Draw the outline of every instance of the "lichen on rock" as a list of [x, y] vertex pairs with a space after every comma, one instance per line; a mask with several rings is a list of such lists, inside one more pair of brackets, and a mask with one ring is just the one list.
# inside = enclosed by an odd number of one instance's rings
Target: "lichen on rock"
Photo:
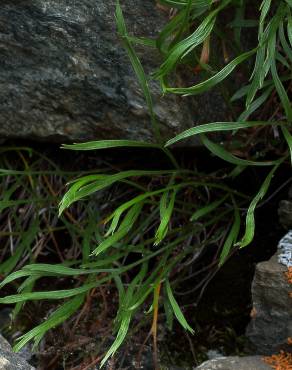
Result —
[[292, 267], [292, 230], [290, 230], [280, 241], [278, 245], [279, 251], [278, 255], [278, 259], [279, 263], [284, 265], [288, 267]]

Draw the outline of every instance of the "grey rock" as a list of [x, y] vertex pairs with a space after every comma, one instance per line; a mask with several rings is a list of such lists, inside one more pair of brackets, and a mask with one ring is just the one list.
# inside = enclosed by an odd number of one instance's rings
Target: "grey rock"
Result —
[[208, 350], [206, 354], [208, 359], [210, 360], [223, 357], [225, 356], [218, 350], [214, 349], [209, 349], [211, 350]]
[[3, 350], [6, 351], [11, 351], [11, 347], [8, 341], [0, 334], [0, 350], [3, 351]]
[[24, 359], [15, 353], [13, 353], [12, 349], [9, 343], [0, 335], [0, 369], [3, 370], [34, 370], [34, 368], [27, 363]]
[[229, 357], [224, 357], [211, 360], [205, 362], [195, 369], [202, 370], [271, 370], [271, 367], [269, 365], [265, 364], [261, 356], [250, 356], [242, 357], [233, 356]]
[[[129, 61], [117, 35], [114, 17], [116, 0], [29, 0], [1, 0], [0, 12], [0, 137], [10, 137], [64, 141], [77, 141], [96, 139], [137, 139], [150, 140], [152, 136], [148, 112], [141, 92]], [[205, 96], [190, 101], [181, 97], [170, 95], [164, 98], [156, 81], [151, 86], [154, 95], [155, 109], [164, 137], [168, 138], [198, 122], [207, 122], [213, 120], [224, 120], [224, 101], [215, 91], [209, 98]], [[167, 14], [157, 8], [154, 0], [143, 2], [136, 0], [122, 1], [125, 17], [129, 31], [139, 36], [154, 37], [167, 20]], [[139, 47], [139, 54], [148, 72], [159, 65], [159, 57], [156, 53]]]
[[268, 261], [257, 264], [254, 279], [252, 285], [252, 298], [253, 302], [252, 319], [247, 329], [247, 335], [253, 346], [258, 354], [266, 354], [277, 353], [279, 349], [286, 349], [287, 338], [292, 336], [292, 299], [289, 295], [292, 289], [286, 278], [287, 267], [278, 262], [278, 253]]
[[278, 212], [279, 220], [282, 226], [287, 229], [292, 229], [292, 187], [290, 187], [288, 192], [288, 196], [286, 200], [281, 200], [279, 203]]
[[292, 230], [289, 231], [289, 232], [285, 234], [283, 238], [280, 241], [278, 245], [278, 262], [289, 268], [291, 267], [292, 269]]

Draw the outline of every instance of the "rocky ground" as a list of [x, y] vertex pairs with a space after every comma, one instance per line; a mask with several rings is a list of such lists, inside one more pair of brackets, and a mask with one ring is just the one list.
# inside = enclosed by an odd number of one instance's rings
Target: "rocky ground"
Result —
[[261, 356], [257, 356], [235, 357], [231, 356], [226, 358], [220, 358], [208, 361], [204, 363], [195, 369], [202, 370], [268, 370], [272, 368], [264, 362]]
[[0, 335], [0, 369], [3, 370], [34, 370], [34, 368], [27, 363], [22, 357], [14, 353], [9, 343]]

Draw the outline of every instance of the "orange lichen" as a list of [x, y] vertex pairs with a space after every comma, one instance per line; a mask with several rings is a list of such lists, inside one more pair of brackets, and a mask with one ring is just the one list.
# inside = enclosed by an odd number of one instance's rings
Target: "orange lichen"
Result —
[[[266, 357], [263, 358], [264, 362], [270, 365], [273, 369], [278, 370], [292, 370], [292, 353], [286, 352], [282, 350], [281, 350], [279, 354]], [[285, 276], [289, 284], [292, 284], [292, 267], [289, 267], [287, 272], [285, 272]], [[287, 345], [292, 345], [292, 338], [288, 336], [287, 341]], [[289, 292], [289, 295], [292, 299], [292, 292]]]
[[280, 353], [276, 355], [268, 356], [270, 357], [265, 357], [263, 358], [264, 362], [271, 366], [273, 369], [278, 370], [292, 370], [292, 354], [282, 351], [280, 351]]
[[292, 267], [289, 267], [287, 272], [285, 274], [286, 278], [288, 282], [288, 283], [292, 284]]

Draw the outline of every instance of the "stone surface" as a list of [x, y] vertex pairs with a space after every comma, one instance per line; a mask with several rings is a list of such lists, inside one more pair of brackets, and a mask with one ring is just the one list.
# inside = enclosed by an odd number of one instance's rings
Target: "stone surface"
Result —
[[261, 356], [252, 356], [242, 357], [233, 356], [229, 357], [225, 357], [211, 360], [205, 362], [195, 369], [202, 370], [271, 370], [270, 366], [264, 363]]
[[0, 335], [0, 369], [3, 370], [34, 370], [34, 368], [27, 363], [23, 358], [13, 352], [11, 347], [7, 341]]
[[280, 201], [278, 211], [279, 220], [282, 226], [287, 229], [292, 229], [292, 187], [290, 187], [288, 194], [288, 199]]
[[292, 230], [290, 230], [280, 241], [278, 247], [278, 262], [289, 268], [292, 268]]
[[292, 336], [292, 298], [288, 295], [292, 290], [292, 285], [288, 283], [285, 273], [288, 268], [278, 262], [279, 257], [277, 252], [269, 261], [260, 263], [257, 265], [252, 286], [252, 296], [253, 302], [252, 319], [247, 329], [247, 335], [258, 354], [268, 354], [277, 353], [279, 349], [286, 349], [287, 338]]
[[[151, 138], [150, 122], [146, 106], [128, 58], [117, 36], [114, 15], [116, 0], [29, 0], [2, 0], [0, 11], [0, 137], [41, 138], [50, 141], [65, 141], [120, 138], [147, 140]], [[224, 119], [223, 99], [215, 92], [210, 98], [202, 97], [191, 101], [174, 95], [163, 98], [158, 83], [152, 83], [152, 89], [154, 94], [155, 110], [162, 128], [164, 136], [168, 138], [198, 122], [205, 122]], [[143, 2], [136, 0], [121, 1], [128, 29], [139, 36], [154, 37], [167, 20], [168, 15], [157, 8], [154, 0]], [[140, 56], [149, 70], [153, 70], [158, 64], [158, 55], [139, 47]]]

